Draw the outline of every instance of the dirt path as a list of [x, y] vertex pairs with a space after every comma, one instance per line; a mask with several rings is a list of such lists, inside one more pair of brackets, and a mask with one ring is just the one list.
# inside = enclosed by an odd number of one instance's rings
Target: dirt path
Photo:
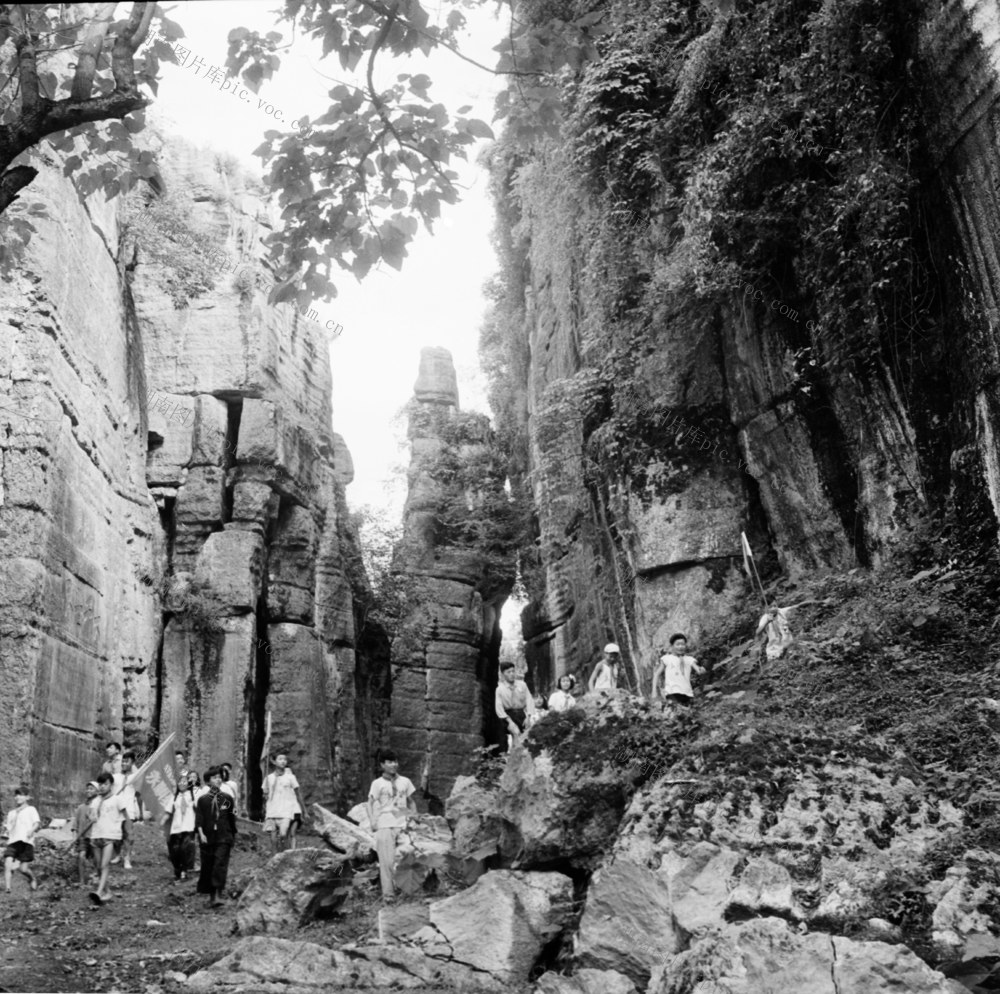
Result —
[[[162, 978], [171, 970], [188, 974], [225, 954], [234, 942], [235, 900], [219, 910], [207, 909], [204, 896], [195, 893], [196, 880], [175, 883], [161, 831], [147, 823], [138, 829], [132, 872], [112, 866], [111, 888], [115, 898], [101, 909], [91, 905], [86, 894], [92, 887], [77, 888], [74, 857], [45, 843], [39, 846], [34, 866], [40, 881], [39, 891], [31, 893], [24, 877], [16, 872], [11, 895], [0, 892], [0, 992], [137, 992], [159, 994], [173, 986]], [[353, 894], [343, 914], [284, 936], [330, 945], [374, 937], [379, 896], [367, 887]], [[230, 886], [241, 884], [268, 859], [267, 838], [243, 834], [233, 853], [229, 877]], [[317, 837], [301, 838], [302, 845], [321, 845]]]

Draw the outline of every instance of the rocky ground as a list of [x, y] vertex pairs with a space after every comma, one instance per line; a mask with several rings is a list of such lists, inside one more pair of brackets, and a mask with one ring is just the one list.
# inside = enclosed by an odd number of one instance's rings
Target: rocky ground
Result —
[[[502, 764], [482, 766], [479, 778], [461, 778], [448, 800], [439, 888], [382, 913], [365, 845], [351, 857], [315, 850], [283, 856], [246, 893], [236, 936], [236, 905], [213, 913], [193, 894], [194, 882], [174, 885], [159, 833], [144, 826], [132, 874], [115, 870], [116, 900], [96, 911], [72, 884], [70, 860], [50, 850], [41, 852], [42, 889], [32, 896], [23, 885], [0, 906], [1, 989], [12, 991], [208, 992], [423, 989], [513, 991], [535, 983], [538, 994], [764, 994], [765, 990], [794, 990], [799, 994], [981, 994], [1000, 989], [1000, 644], [995, 570], [940, 558], [936, 564], [819, 575], [769, 590], [771, 602], [791, 607], [796, 642], [781, 659], [762, 661], [754, 653], [750, 612], [698, 651], [709, 670], [694, 708], [674, 711], [625, 693], [583, 700], [578, 708], [542, 719]], [[235, 857], [231, 881], [241, 891], [267, 859], [261, 839], [249, 834]], [[311, 920], [322, 899], [337, 911], [324, 921]], [[353, 830], [342, 838], [345, 855], [356, 842]]]
[[[113, 867], [112, 884], [114, 899], [103, 908], [94, 908], [87, 899], [88, 888], [77, 888], [72, 857], [45, 844], [39, 847], [35, 864], [41, 887], [31, 894], [24, 878], [16, 874], [11, 895], [0, 894], [0, 992], [141, 992], [147, 994], [184, 989], [180, 978], [220, 958], [233, 946], [236, 901], [221, 910], [208, 909], [193, 880], [175, 884], [160, 832], [147, 823], [139, 830], [132, 872]], [[380, 903], [376, 882], [364, 882], [355, 887], [343, 910], [333, 918], [294, 930], [297, 938], [329, 947], [377, 937], [377, 916]], [[267, 838], [245, 833], [232, 859], [229, 881], [234, 890], [245, 885], [251, 874], [265, 864], [269, 855]], [[304, 845], [322, 845], [315, 837], [304, 836]]]

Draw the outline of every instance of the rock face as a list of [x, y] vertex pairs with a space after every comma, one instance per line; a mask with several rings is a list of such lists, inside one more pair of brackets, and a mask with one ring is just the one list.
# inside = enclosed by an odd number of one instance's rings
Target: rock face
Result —
[[[906, 539], [916, 517], [949, 505], [962, 506], [970, 540], [992, 546], [1000, 519], [1000, 342], [997, 326], [997, 123], [991, 109], [999, 92], [1000, 14], [988, 3], [961, 1], [925, 4], [905, 37], [935, 100], [925, 116], [929, 169], [916, 178], [921, 197], [935, 204], [927, 237], [949, 242], [969, 273], [975, 316], [921, 315], [928, 323], [909, 369], [887, 357], [891, 346], [859, 370], [829, 363], [838, 346], [805, 326], [825, 327], [822, 306], [796, 277], [787, 281], [796, 305], [759, 297], [722, 246], [733, 241], [706, 220], [704, 240], [684, 246], [698, 212], [712, 213], [695, 197], [678, 205], [675, 191], [730, 182], [728, 167], [661, 174], [640, 192], [606, 163], [585, 180], [568, 146], [540, 143], [530, 155], [530, 176], [519, 158], [497, 159], [501, 238], [509, 253], [500, 321], [510, 370], [502, 393], [525, 484], [538, 506], [539, 558], [523, 626], [531, 668], [544, 691], [565, 671], [587, 678], [606, 640], [622, 645], [627, 681], [647, 693], [651, 671], [671, 632], [680, 631], [697, 641], [725, 626], [747, 591], [739, 572], [740, 530], [746, 530], [766, 572], [878, 564]], [[642, 67], [642, 76], [663, 98], [630, 109], [672, 134], [687, 111], [727, 115], [722, 103], [704, 93], [732, 67], [723, 57], [712, 61], [731, 22], [724, 3], [684, 43], [685, 56], [661, 74], [662, 58], [636, 42], [615, 54]], [[701, 149], [702, 161], [724, 162], [732, 117]], [[792, 244], [778, 238], [766, 264], [774, 275], [804, 265], [785, 256]], [[933, 349], [949, 375], [932, 383], [916, 373]], [[623, 199], [645, 215], [640, 233], [615, 220]], [[946, 313], [967, 293], [939, 273]], [[663, 165], [674, 149], [650, 136], [644, 154]], [[771, 107], [759, 100], [762, 116], [750, 127], [765, 130]], [[695, 269], [683, 252], [713, 260]]]
[[[265, 715], [272, 716], [271, 750], [287, 752], [307, 798], [338, 807], [369, 772], [365, 737], [354, 734], [358, 715], [378, 729], [378, 706], [356, 698], [355, 686], [376, 695], [385, 682], [365, 674], [356, 682], [354, 592], [364, 580], [349, 565], [354, 539], [347, 526], [344, 488], [352, 473], [345, 445], [331, 431], [330, 369], [324, 329], [284, 306], [268, 308], [262, 291], [233, 277], [237, 261], [259, 270], [259, 239], [272, 225], [252, 182], [220, 171], [211, 154], [151, 134], [172, 196], [181, 202], [183, 220], [215, 254], [213, 265], [163, 257], [173, 235], [155, 225], [127, 234], [113, 210], [88, 203], [86, 212], [58, 168], [41, 162], [34, 189], [48, 205], [52, 221], [41, 221], [16, 282], [0, 288], [5, 335], [3, 485], [0, 525], [7, 537], [0, 559], [4, 593], [4, 650], [0, 664], [0, 781], [29, 780], [41, 804], [66, 803], [99, 766], [104, 741], [117, 740], [141, 750], [173, 731], [198, 768], [222, 759], [234, 763], [242, 803], [258, 814]], [[374, 653], [364, 665], [385, 665]]]
[[496, 851], [502, 834], [502, 826], [495, 793], [478, 785], [474, 777], [459, 777], [455, 782], [446, 803], [445, 815], [452, 829], [454, 853], [466, 856], [484, 856]]
[[558, 873], [524, 873], [513, 871], [496, 871], [485, 874], [470, 889], [430, 905], [430, 925], [412, 936], [431, 956], [448, 958], [489, 974], [511, 985], [523, 983], [545, 945], [558, 936], [571, 916], [573, 888], [570, 878]]
[[402, 541], [395, 552], [394, 567], [405, 577], [411, 609], [403, 619], [392, 652], [393, 673], [390, 742], [399, 755], [401, 767], [414, 779], [426, 780], [428, 791], [439, 798], [446, 798], [457, 775], [470, 772], [473, 749], [483, 745], [498, 671], [499, 610], [512, 585], [511, 566], [507, 563], [501, 574], [477, 540], [476, 525], [468, 519], [487, 493], [502, 493], [503, 474], [481, 479], [463, 479], [463, 467], [488, 464], [491, 436], [487, 417], [459, 412], [455, 373], [450, 354], [445, 349], [424, 349], [410, 415], [411, 462]]
[[241, 990], [256, 989], [267, 983], [277, 989], [399, 989], [445, 987], [461, 991], [488, 991], [500, 994], [508, 988], [487, 975], [462, 965], [424, 956], [418, 949], [384, 946], [360, 947], [342, 951], [310, 943], [255, 935], [237, 942], [232, 952], [211, 966], [191, 976], [187, 985], [194, 990]]
[[893, 992], [912, 994], [963, 994], [968, 988], [929, 968], [904, 946], [894, 946], [879, 942], [858, 942], [841, 937], [818, 934], [797, 935], [782, 919], [766, 918], [741, 925], [729, 926], [704, 939], [674, 961], [669, 980], [665, 977], [650, 986], [650, 994], [777, 994], [789, 990], [810, 994], [879, 994]]
[[663, 721], [646, 710], [637, 709], [620, 694], [604, 698], [585, 698], [580, 707], [547, 716], [530, 729], [524, 747], [511, 751], [496, 794], [497, 811], [502, 822], [501, 855], [519, 868], [540, 868], [554, 864], [592, 870], [615, 839], [632, 785], [631, 769], [618, 755], [618, 737], [626, 726], [667, 734]]
[[348, 858], [317, 848], [305, 848], [278, 853], [260, 870], [240, 897], [236, 915], [238, 930], [244, 935], [301, 926], [317, 918], [329, 915], [343, 904], [349, 894], [353, 875]]

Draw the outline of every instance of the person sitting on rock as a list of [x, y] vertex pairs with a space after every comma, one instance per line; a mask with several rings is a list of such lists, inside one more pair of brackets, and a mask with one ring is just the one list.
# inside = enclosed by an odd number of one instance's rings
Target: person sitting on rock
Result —
[[495, 695], [495, 713], [504, 722], [509, 734], [507, 749], [516, 743], [525, 729], [529, 716], [533, 718], [536, 712], [535, 704], [531, 693], [524, 681], [516, 679], [515, 665], [508, 661], [500, 664], [500, 679]]
[[670, 651], [662, 656], [653, 674], [652, 689], [652, 700], [656, 700], [661, 696], [658, 685], [661, 675], [663, 679], [662, 696], [665, 702], [689, 706], [693, 703], [693, 692], [690, 677], [692, 671], [701, 674], [706, 673], [694, 657], [686, 655], [687, 643], [686, 636], [681, 633], [676, 633], [670, 637]]
[[565, 674], [559, 678], [558, 687], [550, 696], [548, 702], [549, 711], [562, 712], [576, 705], [576, 701], [571, 692], [577, 683], [574, 675], [570, 674]]
[[620, 647], [614, 643], [610, 643], [605, 646], [603, 657], [597, 664], [588, 683], [588, 691], [591, 693], [612, 691], [617, 689], [620, 671]]
[[416, 806], [413, 796], [416, 788], [409, 779], [398, 774], [398, 761], [394, 751], [382, 750], [380, 759], [382, 775], [371, 783], [367, 803], [367, 808], [370, 826], [374, 834], [380, 872], [380, 881], [384, 901], [389, 900], [396, 894], [393, 877], [397, 839], [401, 831], [407, 827], [409, 816], [416, 816]]

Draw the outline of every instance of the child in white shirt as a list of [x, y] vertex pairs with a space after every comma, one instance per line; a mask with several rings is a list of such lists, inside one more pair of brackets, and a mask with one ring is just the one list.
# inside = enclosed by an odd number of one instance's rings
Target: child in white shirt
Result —
[[[654, 701], [661, 695], [666, 702], [690, 706], [693, 699], [693, 692], [690, 677], [692, 671], [703, 675], [705, 671], [694, 657], [685, 655], [687, 644], [686, 636], [681, 633], [676, 633], [670, 637], [670, 651], [662, 656], [653, 675], [652, 690], [652, 697]], [[661, 674], [663, 679], [662, 694], [659, 687]]]
[[548, 701], [548, 707], [550, 711], [561, 712], [573, 707], [577, 702], [570, 691], [575, 687], [576, 681], [574, 676], [569, 673], [560, 677], [558, 683], [558, 689], [551, 694]]
[[11, 890], [12, 871], [16, 868], [28, 879], [31, 890], [37, 890], [38, 884], [29, 864], [34, 860], [33, 838], [41, 824], [39, 814], [35, 808], [27, 803], [30, 797], [29, 789], [25, 786], [19, 786], [14, 793], [15, 807], [9, 811], [6, 819], [4, 835], [8, 840], [4, 851], [5, 863], [4, 871], [5, 889], [8, 894]]
[[298, 781], [292, 772], [287, 769], [288, 763], [286, 754], [278, 754], [273, 761], [277, 769], [266, 777], [263, 787], [263, 791], [266, 801], [264, 829], [270, 834], [272, 853], [283, 850], [289, 837], [288, 847], [294, 850], [297, 818], [303, 819], [305, 810], [301, 797]]

